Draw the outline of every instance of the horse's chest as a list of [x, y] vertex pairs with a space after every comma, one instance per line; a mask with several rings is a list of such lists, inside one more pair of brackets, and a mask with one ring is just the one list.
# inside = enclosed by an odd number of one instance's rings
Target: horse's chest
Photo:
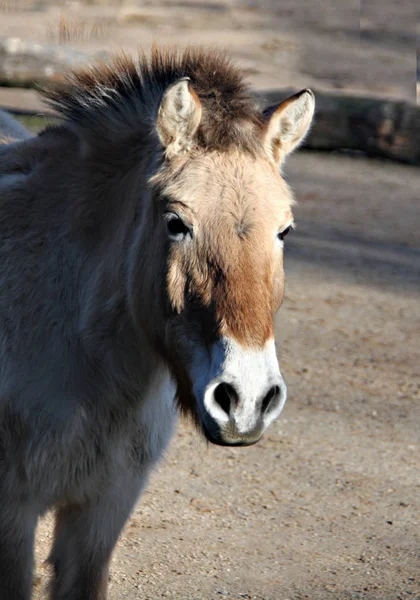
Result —
[[32, 463], [32, 479], [37, 488], [37, 492], [43, 496], [42, 504], [51, 505], [59, 501], [80, 502], [99, 492], [106, 492], [106, 487], [125, 472], [128, 476], [139, 477], [148, 472], [166, 447], [172, 432], [175, 415], [174, 396], [176, 390], [166, 370], [157, 372], [137, 408], [125, 413], [106, 413], [99, 418], [82, 411], [75, 418], [78, 422], [69, 423], [66, 433], [39, 452], [37, 464]]

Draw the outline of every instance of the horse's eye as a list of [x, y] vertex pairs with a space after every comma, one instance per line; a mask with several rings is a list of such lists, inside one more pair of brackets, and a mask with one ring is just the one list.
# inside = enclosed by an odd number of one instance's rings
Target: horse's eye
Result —
[[278, 239], [282, 241], [284, 240], [284, 239], [291, 229], [291, 226], [288, 226], [286, 229], [281, 232], [278, 233]]
[[179, 241], [185, 238], [186, 236], [191, 235], [191, 230], [177, 214], [173, 213], [166, 213], [165, 218], [169, 237], [174, 240]]

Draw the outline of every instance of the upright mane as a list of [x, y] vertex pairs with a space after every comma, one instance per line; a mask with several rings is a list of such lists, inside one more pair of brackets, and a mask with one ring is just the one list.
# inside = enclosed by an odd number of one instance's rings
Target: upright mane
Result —
[[199, 48], [190, 48], [183, 52], [176, 50], [164, 50], [154, 47], [149, 55], [141, 51], [137, 61], [123, 53], [117, 55], [108, 63], [99, 63], [71, 72], [58, 85], [42, 91], [47, 103], [69, 123], [102, 138], [113, 139], [135, 132], [151, 133], [158, 107], [165, 89], [180, 78], [189, 78], [203, 106], [203, 115], [196, 143], [209, 150], [220, 150], [235, 146], [252, 151], [258, 143], [258, 132], [262, 125], [262, 119], [250, 94], [242, 72], [222, 53], [205, 51]]

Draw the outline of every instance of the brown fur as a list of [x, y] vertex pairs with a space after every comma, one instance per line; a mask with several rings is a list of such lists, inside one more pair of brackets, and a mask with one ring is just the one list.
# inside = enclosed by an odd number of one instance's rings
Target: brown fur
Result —
[[169, 85], [182, 78], [188, 77], [203, 106], [203, 114], [196, 142], [202, 148], [221, 151], [233, 147], [240, 147], [250, 152], [260, 145], [259, 134], [264, 121], [249, 93], [242, 74], [224, 54], [197, 49], [190, 49], [182, 53], [172, 50], [163, 50], [155, 47], [150, 55], [140, 54], [138, 62], [123, 54], [117, 55], [109, 65], [101, 63], [74, 72], [66, 77], [64, 83], [43, 92], [47, 102], [67, 120], [81, 127], [89, 129], [103, 137], [110, 125], [113, 131], [136, 132], [144, 134], [150, 131], [162, 94]]
[[154, 179], [154, 185], [160, 188], [161, 195], [170, 200], [168, 208], [182, 213], [194, 226], [195, 244], [189, 249], [175, 247], [172, 251], [168, 276], [168, 292], [174, 309], [179, 312], [184, 308], [185, 298], [197, 297], [202, 306], [214, 306], [215, 317], [219, 325], [219, 333], [232, 336], [245, 345], [261, 346], [273, 335], [273, 315], [282, 302], [284, 289], [281, 253], [275, 245], [276, 234], [292, 220], [291, 207], [293, 202], [290, 190], [264, 155], [253, 157], [234, 152], [197, 155], [194, 160], [184, 160], [184, 166], [165, 170]]
[[[68, 122], [65, 126], [49, 128], [40, 136], [15, 147], [5, 158], [3, 165], [37, 173], [54, 173], [52, 189], [61, 189], [63, 180], [68, 183], [71, 199], [69, 210], [75, 231], [83, 231], [89, 246], [106, 253], [111, 239], [121, 239], [135, 222], [139, 190], [152, 186], [156, 200], [145, 211], [144, 226], [154, 234], [146, 253], [155, 258], [152, 263], [142, 266], [138, 278], [144, 287], [154, 289], [158, 273], [167, 270], [167, 298], [176, 331], [205, 331], [207, 343], [219, 335], [232, 336], [245, 346], [262, 346], [273, 334], [273, 316], [283, 301], [284, 283], [282, 252], [276, 249], [275, 236], [292, 221], [293, 196], [264, 149], [268, 118], [288, 107], [292, 99], [263, 114], [258, 113], [240, 73], [223, 55], [192, 49], [183, 54], [161, 51], [154, 48], [150, 58], [140, 55], [139, 65], [125, 55], [117, 56], [110, 66], [100, 64], [69, 75], [65, 84], [45, 92], [46, 97]], [[153, 128], [162, 94], [169, 85], [181, 77], [189, 77], [194, 101], [201, 103], [202, 117], [192, 150], [161, 164], [152, 159], [158, 144]], [[161, 341], [165, 336], [161, 304], [143, 299], [132, 307], [157, 342], [160, 351], [168, 357], [179, 385], [181, 400], [192, 409], [188, 378], [177, 356], [183, 354], [183, 342], [166, 340], [173, 348], [167, 348]], [[179, 209], [194, 222], [195, 242], [191, 248], [171, 247], [166, 257], [162, 252], [167, 234], [161, 217], [162, 211]], [[121, 245], [121, 251], [106, 259], [110, 279], [118, 277], [126, 248]]]
[[[150, 154], [155, 146], [154, 125], [160, 100], [166, 88], [180, 78], [189, 77], [191, 84], [191, 93], [202, 109], [201, 121], [194, 141], [195, 149], [184, 158], [171, 160], [153, 181], [161, 189], [163, 181], [171, 181], [170, 189], [163, 189], [164, 197], [172, 200], [173, 178], [179, 183], [180, 202], [185, 202], [184, 189], [189, 189], [189, 202], [201, 222], [211, 233], [194, 256], [179, 256], [179, 249], [174, 248], [169, 256], [168, 277], [168, 293], [173, 310], [181, 313], [187, 297], [194, 297], [203, 307], [213, 306], [219, 333], [233, 336], [244, 344], [260, 345], [273, 335], [273, 313], [281, 305], [284, 285], [281, 260], [272, 256], [276, 232], [291, 218], [292, 197], [288, 188], [262, 150], [262, 143], [267, 117], [259, 113], [249, 94], [242, 75], [223, 54], [194, 49], [182, 53], [153, 49], [150, 57], [141, 53], [138, 64], [121, 53], [110, 65], [100, 64], [72, 73], [60, 87], [45, 92], [46, 99], [69, 123], [72, 128], [76, 127], [91, 146], [89, 172], [94, 174], [98, 170], [97, 160], [104, 161], [104, 141], [112, 137], [112, 161], [127, 166], [130, 160], [139, 161], [141, 154]], [[103, 219], [91, 201], [84, 205], [81, 196], [79, 209], [74, 212], [85, 227], [92, 221], [97, 231]], [[265, 180], [258, 185], [250, 181], [248, 196], [246, 190], [244, 160], [250, 173], [265, 171]], [[215, 192], [214, 173], [219, 173], [225, 180], [225, 188], [231, 193]], [[190, 191], [207, 176], [207, 188]], [[234, 212], [232, 220], [219, 218], [226, 212]], [[106, 213], [110, 219], [115, 210], [111, 205]], [[189, 177], [190, 163], [194, 164], [194, 176]], [[103, 194], [101, 202], [102, 211], [108, 194]], [[266, 184], [273, 189], [267, 197]], [[110, 229], [104, 223], [103, 236]], [[199, 203], [203, 195], [209, 203]], [[115, 220], [109, 219], [113, 228]]]
[[[275, 163], [281, 164], [286, 156], [302, 142], [308, 130], [312, 117], [311, 104], [314, 108], [314, 95], [311, 90], [305, 89], [284, 100], [280, 105], [276, 105], [268, 108], [263, 112], [265, 121], [263, 129], [262, 136], [268, 146], [267, 151], [272, 154]], [[295, 110], [298, 103], [299, 109]]]
[[[223, 56], [194, 50], [170, 54], [154, 50], [150, 59], [142, 56], [138, 65], [122, 55], [109, 66], [96, 66], [69, 76], [66, 85], [45, 94], [67, 122], [33, 137], [0, 147], [0, 249], [2, 284], [0, 288], [3, 408], [0, 440], [6, 440], [10, 462], [0, 478], [4, 503], [0, 525], [0, 595], [29, 599], [33, 533], [38, 513], [59, 506], [51, 559], [55, 572], [51, 599], [104, 600], [109, 556], [151, 468], [168, 442], [173, 418], [173, 374], [180, 408], [192, 416], [211, 441], [220, 442], [206, 427], [202, 393], [195, 385], [206, 386], [223, 365], [213, 364], [212, 349], [228, 344], [258, 350], [273, 336], [273, 320], [284, 294], [283, 251], [277, 235], [292, 223], [292, 194], [277, 170], [271, 146], [283, 130], [282, 118], [264, 127], [265, 117], [257, 112], [240, 74]], [[289, 148], [298, 140], [312, 112], [299, 105], [285, 115], [292, 125]], [[227, 443], [256, 442], [254, 430], [235, 438], [233, 429]], [[167, 228], [175, 212], [181, 220], [181, 235]], [[172, 83], [164, 112], [162, 99]], [[17, 478], [16, 471], [29, 475]]]

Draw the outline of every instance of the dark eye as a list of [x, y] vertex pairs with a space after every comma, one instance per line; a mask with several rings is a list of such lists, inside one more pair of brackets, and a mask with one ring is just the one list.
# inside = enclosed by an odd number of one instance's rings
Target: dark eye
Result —
[[282, 241], [284, 240], [284, 239], [291, 229], [291, 226], [288, 226], [286, 229], [279, 233], [278, 234], [278, 239]]
[[166, 213], [165, 217], [167, 228], [168, 233], [170, 238], [174, 240], [179, 241], [185, 238], [186, 236], [191, 235], [191, 229], [184, 222], [179, 216], [174, 213]]

